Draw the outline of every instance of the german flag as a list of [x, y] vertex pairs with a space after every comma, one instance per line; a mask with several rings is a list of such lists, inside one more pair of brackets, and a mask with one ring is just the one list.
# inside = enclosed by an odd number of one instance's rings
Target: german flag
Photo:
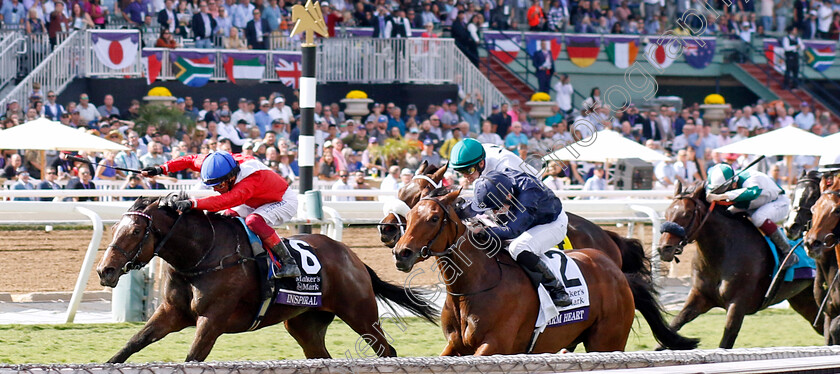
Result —
[[577, 66], [584, 68], [593, 64], [596, 60], [600, 51], [600, 36], [572, 36], [568, 35], [566, 38], [566, 48], [570, 61]]

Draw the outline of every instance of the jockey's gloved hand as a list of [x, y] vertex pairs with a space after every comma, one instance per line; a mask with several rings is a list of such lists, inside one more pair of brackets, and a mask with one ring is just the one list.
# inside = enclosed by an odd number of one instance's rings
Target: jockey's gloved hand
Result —
[[711, 202], [716, 201], [725, 201], [728, 199], [727, 195], [723, 194], [707, 194], [707, 201]]
[[164, 173], [163, 169], [159, 166], [154, 166], [152, 167], [147, 167], [142, 169], [143, 173], [150, 177], [160, 175]]
[[190, 200], [179, 200], [172, 202], [172, 205], [175, 210], [181, 213], [183, 213], [188, 211], [193, 208], [192, 207], [192, 201]]

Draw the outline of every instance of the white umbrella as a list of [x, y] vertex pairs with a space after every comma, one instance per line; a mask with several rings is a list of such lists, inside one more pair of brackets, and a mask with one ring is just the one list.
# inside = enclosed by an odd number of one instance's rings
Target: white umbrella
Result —
[[72, 128], [64, 125], [59, 122], [49, 120], [45, 118], [40, 118], [21, 125], [13, 127], [2, 132], [0, 136], [0, 149], [15, 149], [84, 151], [127, 150], [128, 148], [120, 144], [87, 133], [82, 130]]
[[603, 130], [593, 134], [591, 137], [566, 146], [543, 157], [544, 161], [560, 160], [567, 161], [578, 161], [601, 162], [605, 163], [613, 160], [637, 158], [650, 162], [661, 161], [667, 160], [667, 157], [636, 142], [628, 139], [616, 132], [609, 130]]
[[715, 149], [719, 153], [731, 153], [775, 156], [779, 155], [788, 156], [804, 155], [809, 156], [818, 155], [822, 154], [824, 146], [823, 145], [826, 139], [793, 126], [788, 126], [749, 138]]

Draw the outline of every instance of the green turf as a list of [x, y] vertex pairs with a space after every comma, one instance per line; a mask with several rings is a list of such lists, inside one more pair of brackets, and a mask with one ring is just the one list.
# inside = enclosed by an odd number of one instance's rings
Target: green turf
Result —
[[[0, 325], [0, 363], [72, 363], [103, 362], [112, 356], [143, 325], [139, 323], [117, 324], [29, 325]], [[806, 346], [823, 344], [823, 339], [812, 330], [809, 323], [789, 309], [763, 311], [756, 316], [747, 316], [735, 347]], [[218, 340], [208, 360], [262, 360], [303, 358], [302, 350], [281, 326], [274, 326], [251, 333], [224, 335]], [[393, 344], [401, 356], [434, 356], [440, 352], [445, 342], [439, 327], [411, 318], [403, 332], [392, 322], [384, 322], [383, 326], [393, 339]], [[194, 335], [193, 328], [166, 337], [131, 357], [130, 362], [169, 361], [183, 361]], [[724, 319], [723, 311], [717, 310], [702, 316], [681, 330], [686, 336], [702, 338], [701, 348], [715, 348], [721, 336]], [[335, 358], [349, 357], [358, 358], [357, 343], [358, 336], [338, 319], [327, 332], [328, 348]], [[655, 344], [646, 324], [642, 321], [636, 323], [628, 344], [627, 351], [652, 350]]]

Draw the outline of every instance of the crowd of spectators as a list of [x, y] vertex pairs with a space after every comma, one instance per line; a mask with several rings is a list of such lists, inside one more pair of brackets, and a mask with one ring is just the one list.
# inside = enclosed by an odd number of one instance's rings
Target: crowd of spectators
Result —
[[[460, 94], [424, 108], [411, 104], [401, 107], [392, 102], [374, 103], [369, 115], [355, 119], [342, 112], [338, 103], [315, 103], [316, 178], [336, 189], [371, 188], [367, 181], [381, 181], [382, 189], [399, 189], [423, 162], [439, 166], [449, 159], [449, 152], [458, 141], [468, 137], [507, 148], [542, 173], [551, 188], [561, 189], [576, 184], [585, 189], [604, 189], [607, 183], [602, 164], [583, 162], [542, 164], [541, 157], [587, 136], [591, 131], [609, 129], [668, 156], [671, 160], [655, 165], [656, 188], [670, 188], [678, 180], [685, 184], [704, 179], [707, 168], [721, 162], [744, 164], [752, 161], [749, 156], [718, 154], [713, 149], [781, 127], [794, 126], [820, 136], [838, 133], [838, 124], [828, 112], [814, 111], [807, 102], [794, 108], [777, 101], [734, 108], [721, 123], [718, 135], [704, 118], [698, 103], [687, 103], [682, 109], [666, 106], [640, 108], [633, 104], [621, 113], [601, 104], [600, 92], [596, 87], [578, 110], [562, 107], [567, 99], [557, 96], [553, 115], [542, 125], [532, 118], [519, 102], [492, 106], [491, 113], [483, 113], [483, 98], [477, 92]], [[15, 188], [95, 188], [98, 180], [120, 180], [124, 188], [165, 188], [160, 180], [195, 179], [198, 174], [187, 172], [147, 179], [107, 167], [114, 166], [135, 170], [161, 164], [175, 157], [221, 150], [253, 156], [293, 183], [300, 171], [297, 162], [299, 127], [298, 90], [288, 97], [275, 93], [256, 98], [178, 98], [173, 105], [196, 122], [193, 129], [180, 128], [164, 133], [154, 126], [137, 122], [140, 103], [134, 99], [128, 108], [116, 108], [113, 96], [107, 94], [100, 103], [92, 103], [86, 93], [77, 100], [59, 104], [53, 91], [43, 92], [37, 85], [27, 106], [13, 101], [1, 124], [7, 128], [43, 117], [129, 147], [129, 151], [78, 154], [98, 165], [63, 160], [50, 151], [42, 161], [40, 152], [5, 150], [0, 158], [0, 177], [16, 181]], [[767, 159], [757, 166], [775, 178], [780, 185], [791, 182], [800, 171], [815, 167], [815, 157], [800, 156], [795, 158], [793, 175], [776, 159]], [[383, 152], [390, 138], [410, 149], [405, 154], [386, 159]], [[446, 183], [467, 186], [467, 182], [451, 171], [446, 174]], [[566, 76], [559, 84], [571, 85]]]
[[[670, 29], [677, 33], [686, 32], [677, 21], [686, 10], [693, 9], [707, 17], [705, 33], [712, 35], [728, 35], [748, 41], [755, 35], [763, 36], [774, 31], [778, 37], [788, 26], [797, 25], [804, 39], [824, 38], [836, 40], [840, 38], [840, 0], [672, 0], [427, 0], [399, 1], [395, 0], [321, 1], [322, 11], [330, 35], [335, 36], [337, 27], [372, 27], [374, 37], [435, 37], [446, 31], [468, 52], [473, 43], [481, 43], [481, 29], [617, 34], [660, 34]], [[159, 36], [156, 46], [170, 48], [181, 47], [180, 40], [191, 40], [196, 48], [266, 49], [270, 38], [284, 37], [291, 28], [290, 7], [303, 1], [267, 0], [70, 0], [4, 0], [0, 12], [0, 21], [4, 27], [21, 27], [28, 33], [48, 33], [53, 40], [56, 33], [73, 29], [103, 28], [112, 23], [116, 27], [130, 27], [152, 32]], [[696, 29], [703, 27], [702, 20], [689, 16], [688, 25]]]

